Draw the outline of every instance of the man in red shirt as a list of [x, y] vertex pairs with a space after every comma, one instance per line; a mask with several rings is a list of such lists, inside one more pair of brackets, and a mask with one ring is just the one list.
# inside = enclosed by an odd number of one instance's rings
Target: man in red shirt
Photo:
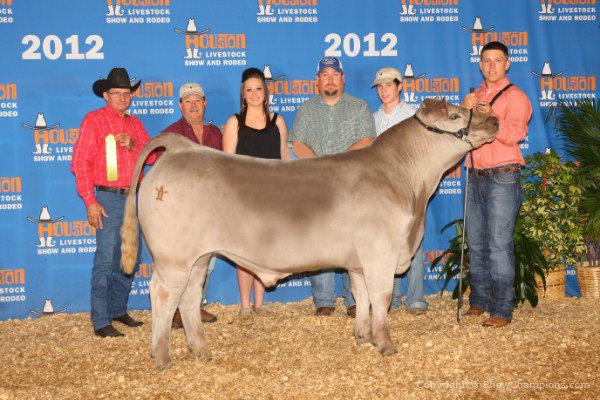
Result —
[[[207, 146], [217, 150], [223, 151], [222, 139], [222, 135], [219, 129], [211, 123], [204, 123], [204, 117], [206, 106], [206, 98], [203, 88], [197, 83], [192, 82], [183, 84], [179, 91], [179, 107], [182, 112], [182, 118], [171, 125], [164, 129], [162, 133], [177, 133], [184, 136], [198, 144]], [[203, 322], [211, 323], [217, 320], [216, 316], [201, 308], [201, 318]], [[178, 309], [173, 317], [172, 328], [179, 328], [183, 327], [181, 316]], [[213, 257], [209, 263], [207, 272], [207, 276], [204, 285], [204, 289], [208, 287], [208, 281], [211, 273], [215, 266], [215, 258]], [[203, 290], [203, 297], [201, 300], [201, 306], [204, 302], [205, 296], [205, 290]]]
[[120, 230], [125, 202], [131, 183], [134, 168], [141, 151], [150, 138], [139, 119], [126, 113], [130, 105], [133, 94], [140, 84], [141, 80], [132, 86], [128, 73], [124, 68], [113, 68], [106, 79], [100, 79], [93, 84], [93, 93], [105, 100], [106, 106], [87, 114], [81, 124], [79, 137], [74, 147], [71, 169], [75, 175], [77, 191], [83, 200], [87, 209], [88, 223], [96, 229], [96, 246], [91, 283], [91, 317], [96, 335], [102, 337], [116, 337], [125, 335], [113, 327], [112, 321], [118, 321], [130, 327], [140, 326], [143, 322], [136, 321], [127, 314], [127, 304], [132, 282], [138, 265], [131, 275], [125, 275], [120, 269], [121, 249]]
[[472, 151], [467, 158], [467, 165], [470, 169], [468, 186], [466, 230], [470, 255], [470, 280], [471, 284], [470, 307], [464, 316], [479, 316], [488, 311], [491, 316], [482, 323], [488, 327], [502, 327], [511, 322], [514, 298], [514, 227], [520, 204], [520, 167], [525, 164], [518, 143], [526, 137], [532, 110], [531, 103], [522, 91], [510, 83], [506, 75], [510, 65], [507, 46], [499, 42], [490, 42], [484, 46], [481, 53], [480, 68], [485, 80], [479, 89], [465, 97], [461, 106], [496, 116], [499, 121], [499, 131], [494, 141]]

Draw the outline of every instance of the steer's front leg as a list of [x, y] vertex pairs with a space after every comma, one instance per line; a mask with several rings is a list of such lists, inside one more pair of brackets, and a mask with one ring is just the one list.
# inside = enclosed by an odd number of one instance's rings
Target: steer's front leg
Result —
[[363, 274], [348, 271], [351, 281], [352, 293], [355, 299], [356, 303], [355, 336], [358, 344], [360, 345], [372, 342], [370, 312], [370, 304]]
[[368, 292], [372, 310], [371, 321], [372, 342], [378, 349], [382, 355], [390, 355], [396, 353], [395, 347], [392, 343], [388, 325], [387, 312], [391, 301], [393, 285], [393, 268], [386, 269], [382, 268], [378, 270], [369, 269], [365, 268], [365, 282]]

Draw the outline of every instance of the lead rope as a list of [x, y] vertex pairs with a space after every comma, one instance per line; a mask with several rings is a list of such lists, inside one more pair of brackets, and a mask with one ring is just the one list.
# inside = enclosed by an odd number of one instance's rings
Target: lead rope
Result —
[[464, 201], [463, 224], [461, 244], [461, 259], [460, 263], [459, 284], [458, 298], [457, 307], [457, 324], [461, 325], [460, 324], [461, 320], [461, 311], [463, 296], [463, 290], [462, 286], [463, 278], [464, 254], [465, 248], [465, 237], [467, 217], [467, 203], [469, 183], [469, 169], [467, 166], [466, 171], [466, 175], [465, 194]]

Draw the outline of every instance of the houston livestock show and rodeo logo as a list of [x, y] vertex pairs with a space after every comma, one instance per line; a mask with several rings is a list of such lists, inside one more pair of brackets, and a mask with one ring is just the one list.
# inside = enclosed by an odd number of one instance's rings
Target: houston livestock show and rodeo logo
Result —
[[132, 115], [171, 115], [175, 113], [175, 102], [173, 99], [173, 82], [143, 82], [138, 89], [134, 92], [128, 112]]
[[269, 91], [269, 104], [270, 111], [279, 113], [286, 112], [295, 112], [302, 103], [318, 93], [317, 83], [316, 80], [302, 79], [285, 79], [285, 75], [274, 76], [269, 65], [264, 65], [263, 71]]
[[241, 66], [246, 65], [246, 34], [242, 33], [214, 33], [210, 32], [210, 28], [198, 29], [196, 19], [189, 17], [185, 30], [175, 28], [175, 32], [184, 35], [185, 50], [184, 61], [184, 65], [189, 67], [208, 66]]
[[564, 22], [575, 21], [596, 21], [597, 5], [597, 0], [531, 0], [540, 4], [540, 8], [538, 11], [538, 17], [539, 21], [549, 22], [560, 21]]
[[170, 13], [170, 0], [106, 0], [107, 10], [105, 13], [105, 19], [107, 24], [167, 24], [171, 22]]
[[11, 24], [14, 22], [13, 11], [12, 4], [13, 6], [13, 0], [0, 0], [0, 24]]
[[39, 162], [43, 163], [50, 162], [70, 162], [72, 157], [73, 147], [79, 136], [79, 128], [67, 128], [61, 127], [60, 123], [55, 121], [48, 123], [49, 118], [47, 118], [44, 112], [40, 112], [33, 118], [35, 123], [23, 122], [22, 126], [27, 129], [33, 131], [34, 149], [32, 153], [34, 162]]
[[27, 217], [26, 219], [31, 222], [37, 224], [36, 237], [36, 254], [40, 256], [66, 255], [94, 253], [96, 248], [95, 228], [90, 225], [87, 220], [65, 220], [65, 216], [55, 217], [51, 217], [51, 211], [48, 206], [42, 206], [39, 217]]
[[24, 269], [22, 268], [11, 266], [6, 267], [1, 265], [0, 270], [0, 304], [5, 303], [23, 302], [27, 300], [26, 279], [26, 274]]
[[258, 23], [282, 23], [287, 24], [296, 23], [318, 23], [318, 0], [257, 0], [257, 4], [258, 8], [256, 14]]
[[471, 28], [463, 26], [460, 29], [471, 33], [470, 50], [469, 54], [471, 63], [479, 63], [480, 59], [481, 51], [484, 45], [492, 41], [497, 41], [506, 45], [509, 50], [509, 57], [510, 61], [515, 63], [528, 61], [528, 31], [502, 31], [496, 30], [494, 26], [490, 26], [484, 25], [482, 17], [476, 16]]
[[[419, 104], [426, 98], [433, 98], [437, 97], [444, 98], [449, 102], [457, 104], [460, 102], [460, 80], [456, 77], [427, 77], [426, 73], [419, 71], [412, 63], [407, 63], [404, 69], [403, 77], [403, 100], [408, 103]], [[415, 69], [417, 69], [417, 73], [415, 73]]]
[[0, 119], [9, 118], [14, 118], [18, 117], [18, 96], [17, 85], [13, 83], [0, 83]]
[[22, 180], [20, 176], [7, 176], [5, 177], [0, 177], [0, 210], [21, 210], [23, 205], [22, 192]]
[[459, 0], [401, 0], [400, 22], [407, 23], [431, 23], [454, 22], [458, 22], [459, 4]]
[[531, 74], [539, 80], [539, 96], [538, 100], [540, 107], [546, 108], [558, 105], [559, 101], [568, 102], [575, 102], [582, 99], [595, 99], [597, 86], [596, 76], [590, 76], [580, 75], [573, 73], [564, 73], [562, 69], [557, 72], [552, 70], [554, 64], [549, 61], [545, 61], [540, 71], [532, 71]]

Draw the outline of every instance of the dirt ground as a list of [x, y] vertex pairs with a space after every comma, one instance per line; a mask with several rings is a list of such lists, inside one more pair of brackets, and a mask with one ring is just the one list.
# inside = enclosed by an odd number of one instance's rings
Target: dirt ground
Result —
[[174, 367], [158, 373], [150, 356], [151, 324], [150, 311], [135, 311], [130, 314], [146, 323], [141, 328], [127, 328], [115, 323], [127, 335], [122, 338], [102, 339], [94, 336], [88, 314], [62, 314], [33, 319], [0, 322], [0, 399], [367, 399], [600, 399], [600, 300], [570, 298], [560, 301], [545, 300], [536, 309], [524, 304], [515, 310], [513, 323], [501, 330], [481, 327], [484, 317], [464, 318], [459, 327], [455, 319], [456, 303], [447, 296], [429, 296], [430, 312], [421, 316], [411, 316], [403, 310], [390, 313], [390, 328], [398, 353], [384, 358], [371, 345], [357, 346], [353, 336], [353, 320], [346, 316], [341, 301], [333, 317], [315, 317], [310, 299], [298, 303], [272, 304], [275, 318], [256, 317], [246, 325], [238, 317], [239, 306], [208, 305], [207, 309], [220, 317], [216, 323], [205, 325], [208, 342], [213, 354], [211, 361], [193, 359], [185, 346], [184, 330], [173, 331], [171, 336]]

